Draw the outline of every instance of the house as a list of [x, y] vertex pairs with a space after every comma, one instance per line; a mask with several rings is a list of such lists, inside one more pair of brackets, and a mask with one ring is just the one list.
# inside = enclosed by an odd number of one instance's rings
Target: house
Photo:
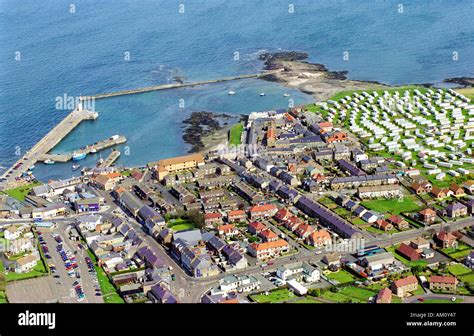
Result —
[[307, 243], [312, 246], [319, 247], [324, 246], [330, 244], [332, 242], [330, 233], [326, 230], [322, 229], [320, 230], [316, 230], [309, 234], [309, 235], [306, 239]]
[[251, 275], [240, 275], [242, 276], [234, 275], [228, 275], [223, 278], [219, 280], [219, 286], [211, 289], [211, 295], [248, 292], [259, 289], [261, 284], [259, 280], [255, 277]]
[[366, 212], [362, 214], [361, 219], [368, 223], [373, 223], [377, 221], [378, 217], [371, 212], [370, 211], [366, 211]]
[[286, 221], [290, 218], [294, 216], [289, 210], [285, 208], [280, 208], [274, 216], [274, 218], [278, 223], [282, 223]]
[[410, 293], [410, 292], [414, 291], [418, 289], [418, 282], [417, 278], [413, 275], [410, 275], [410, 276], [397, 280], [393, 282], [391, 288], [393, 293], [399, 297], [403, 297]]
[[33, 250], [34, 248], [33, 244], [32, 243], [32, 239], [26, 238], [27, 237], [23, 237], [17, 239], [13, 242], [9, 244], [6, 244], [6, 252], [10, 254], [11, 255], [15, 255], [29, 251]]
[[323, 262], [329, 266], [333, 266], [332, 265], [336, 266], [340, 266], [341, 263], [340, 260], [341, 255], [337, 252], [331, 252], [333, 253], [328, 253], [323, 256], [322, 261]]
[[278, 210], [278, 208], [273, 204], [265, 204], [261, 205], [258, 205], [251, 207], [249, 211], [250, 217], [253, 220], [260, 218], [268, 218], [274, 216]]
[[359, 264], [364, 267], [365, 267], [370, 270], [374, 271], [382, 269], [388, 266], [393, 264], [395, 260], [394, 256], [389, 252], [382, 252], [384, 253], [379, 253], [372, 255], [366, 256], [359, 259]]
[[432, 275], [429, 280], [429, 286], [430, 290], [446, 292], [453, 292], [453, 294], [456, 290], [457, 285], [458, 281], [456, 277], [454, 276], [445, 276], [447, 275], [440, 276], [436, 275]]
[[470, 195], [474, 194], [474, 180], [468, 180], [463, 183], [462, 186]]
[[100, 189], [104, 190], [106, 191], [111, 190], [115, 187], [116, 181], [117, 180], [111, 177], [107, 174], [101, 174], [96, 176], [95, 176], [91, 179], [91, 183]]
[[151, 300], [152, 302], [157, 303], [164, 303], [171, 304], [178, 303], [177, 299], [176, 299], [170, 291], [160, 284], [156, 284], [158, 285], [153, 286], [147, 294], [147, 295]]
[[8, 240], [14, 240], [20, 237], [24, 230], [22, 227], [15, 226], [11, 225], [13, 226], [8, 226], [4, 231], [4, 238]]
[[263, 230], [267, 229], [266, 225], [265, 225], [260, 222], [254, 221], [255, 222], [251, 222], [248, 226], [248, 231], [253, 234], [256, 235], [257, 235]]
[[434, 210], [430, 208], [425, 208], [427, 209], [424, 209], [419, 212], [419, 216], [421, 220], [422, 221], [427, 224], [431, 224], [435, 222], [436, 218], [436, 213]]
[[431, 191], [430, 194], [434, 197], [438, 199], [441, 199], [447, 197], [446, 190], [444, 188], [440, 188], [436, 186], [434, 186]]
[[417, 183], [413, 183], [411, 186], [411, 187], [416, 194], [419, 195], [426, 193], [426, 189], [421, 184]]
[[280, 255], [282, 253], [288, 252], [290, 248], [288, 242], [282, 239], [270, 242], [258, 243], [253, 243], [248, 246], [248, 252], [253, 256], [260, 260], [269, 258]]
[[384, 219], [379, 219], [375, 222], [374, 227], [375, 227], [383, 231], [389, 231], [393, 229], [393, 225]]
[[100, 201], [98, 197], [94, 197], [90, 198], [79, 198], [75, 200], [74, 204], [74, 208], [77, 214], [78, 213], [91, 212], [95, 212], [100, 210]]
[[200, 154], [193, 154], [189, 155], [160, 160], [156, 162], [148, 163], [148, 167], [155, 169], [157, 178], [158, 180], [162, 180], [165, 176], [171, 173], [185, 170], [198, 167], [204, 165], [204, 157]]
[[278, 236], [276, 233], [269, 229], [265, 229], [261, 231], [260, 231], [258, 235], [260, 237], [261, 237], [264, 242], [270, 242], [278, 240]]
[[386, 220], [398, 229], [401, 230], [409, 228], [409, 223], [398, 215], [392, 215]]
[[303, 223], [296, 228], [295, 232], [297, 236], [303, 239], [307, 238], [314, 230], [314, 228], [310, 225], [306, 223]]
[[17, 273], [25, 273], [31, 271], [37, 264], [37, 263], [40, 259], [37, 253], [32, 253], [34, 254], [29, 254], [22, 257], [21, 257], [14, 262], [14, 272]]
[[119, 201], [120, 205], [124, 207], [134, 218], [138, 215], [138, 211], [142, 208], [144, 204], [135, 195], [128, 191], [126, 191], [120, 196]]
[[389, 288], [382, 288], [378, 293], [375, 299], [375, 303], [379, 304], [382, 303], [391, 303], [392, 299], [392, 293]]
[[442, 231], [441, 231], [436, 234], [434, 239], [438, 246], [442, 248], [455, 248], [459, 245], [458, 244], [456, 237], [451, 233], [444, 230]]
[[220, 213], [216, 213], [210, 212], [212, 213], [208, 213], [204, 214], [204, 217], [205, 225], [210, 225], [221, 224], [222, 222], [222, 214]]
[[245, 220], [247, 217], [247, 216], [244, 210], [230, 210], [227, 215], [227, 219], [229, 223], [238, 222]]
[[320, 280], [320, 271], [306, 262], [298, 262], [289, 264], [278, 267], [276, 272], [276, 276], [284, 281], [289, 281], [287, 280], [295, 279], [298, 281], [304, 281], [308, 283], [316, 282]]
[[473, 215], [474, 213], [474, 199], [470, 199], [465, 202], [465, 203], [467, 207], [468, 211], [469, 214]]
[[463, 204], [458, 202], [454, 202], [446, 207], [446, 210], [448, 217], [453, 218], [455, 218], [465, 216], [467, 215], [467, 207]]
[[430, 249], [430, 242], [425, 239], [421, 237], [417, 237], [411, 241], [409, 245], [416, 250]]
[[382, 198], [400, 198], [403, 194], [398, 184], [394, 184], [392, 185], [384, 185], [374, 186], [358, 187], [358, 194], [359, 198], [363, 199]]
[[221, 236], [231, 237], [236, 235], [240, 232], [239, 231], [233, 224], [228, 224], [224, 225], [221, 225], [217, 227], [218, 235]]
[[399, 254], [410, 261], [415, 261], [420, 259], [420, 255], [417, 251], [417, 250], [410, 246], [405, 244], [405, 243], [400, 244], [400, 245], [396, 251]]
[[457, 197], [461, 197], [465, 195], [465, 192], [463, 188], [456, 184], [451, 184], [449, 188], [453, 193], [453, 196]]

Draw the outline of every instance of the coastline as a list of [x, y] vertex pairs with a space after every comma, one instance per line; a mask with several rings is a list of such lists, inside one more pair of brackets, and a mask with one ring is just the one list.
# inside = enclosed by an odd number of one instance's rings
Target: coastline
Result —
[[264, 70], [280, 70], [279, 72], [261, 77], [261, 79], [279, 83], [288, 87], [295, 88], [303, 92], [312, 96], [317, 101], [324, 101], [342, 91], [368, 89], [382, 89], [391, 87], [392, 86], [373, 81], [351, 80], [347, 78], [348, 71], [331, 71], [323, 64], [313, 63], [306, 61], [309, 55], [305, 52], [287, 51], [281, 51], [283, 52], [267, 53], [260, 55], [260, 59], [264, 62]]

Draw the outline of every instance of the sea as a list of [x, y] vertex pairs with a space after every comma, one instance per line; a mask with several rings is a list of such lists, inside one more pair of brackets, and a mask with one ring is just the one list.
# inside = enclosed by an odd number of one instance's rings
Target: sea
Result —
[[[474, 1], [404, 1], [374, 0], [370, 1], [342, 0], [309, 1], [299, 0], [228, 1], [218, 0], [119, 0], [115, 1], [85, 0], [0, 0], [0, 167], [8, 167], [39, 140], [70, 111], [67, 106], [57, 106], [64, 96], [75, 97], [173, 82], [177, 77], [189, 82], [257, 73], [264, 67], [258, 57], [265, 51], [291, 50], [307, 52], [311, 62], [322, 63], [332, 70], [348, 70], [348, 78], [376, 81], [394, 85], [417, 83], [440, 83], [447, 78], [474, 75]], [[100, 117], [95, 121], [84, 121], [51, 152], [65, 153], [117, 134], [127, 136], [127, 143], [117, 148], [123, 153], [116, 163], [121, 166], [138, 166], [163, 158], [185, 154], [191, 147], [183, 141], [183, 122], [193, 111], [207, 111], [239, 115], [257, 111], [285, 108], [292, 104], [309, 103], [314, 98], [299, 91], [258, 79], [245, 79], [235, 81], [103, 99], [94, 103]], [[37, 164], [33, 174], [42, 181], [78, 175], [79, 171], [73, 172], [70, 163], [50, 165]], [[90, 155], [79, 163], [84, 167], [95, 165], [98, 159], [109, 154], [106, 150], [99, 154]], [[232, 90], [237, 94], [227, 95]]]

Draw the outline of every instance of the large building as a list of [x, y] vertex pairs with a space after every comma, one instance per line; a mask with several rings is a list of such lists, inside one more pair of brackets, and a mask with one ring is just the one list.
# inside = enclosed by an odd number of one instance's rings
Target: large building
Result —
[[156, 162], [150, 163], [147, 165], [151, 168], [155, 168], [157, 173], [157, 179], [160, 180], [162, 179], [170, 173], [198, 167], [204, 165], [204, 157], [200, 154], [193, 154], [189, 155], [160, 160]]

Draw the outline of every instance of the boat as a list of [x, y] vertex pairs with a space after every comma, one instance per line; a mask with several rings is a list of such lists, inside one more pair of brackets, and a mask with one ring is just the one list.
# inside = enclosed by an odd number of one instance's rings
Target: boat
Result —
[[85, 158], [87, 154], [85, 153], [83, 153], [77, 154], [75, 151], [72, 156], [72, 160], [75, 161], [81, 160]]
[[260, 96], [265, 96], [265, 93], [261, 92], [263, 93], [260, 93]]
[[284, 93], [283, 95], [284, 97], [288, 97], [291, 95], [287, 93]]
[[29, 171], [33, 171], [35, 169], [35, 165], [33, 165], [28, 168]]
[[235, 91], [230, 91], [229, 90], [228, 95], [235, 95]]
[[92, 148], [91, 150], [90, 148], [90, 153], [95, 153], [98, 151], [94, 148]]
[[81, 166], [78, 164], [73, 164], [72, 167], [73, 172], [74, 171], [78, 170]]
[[55, 161], [48, 159], [44, 161], [44, 164], [51, 165], [55, 163]]
[[104, 161], [104, 160], [100, 155], [98, 162], [97, 161], [97, 166], [101, 165]]

